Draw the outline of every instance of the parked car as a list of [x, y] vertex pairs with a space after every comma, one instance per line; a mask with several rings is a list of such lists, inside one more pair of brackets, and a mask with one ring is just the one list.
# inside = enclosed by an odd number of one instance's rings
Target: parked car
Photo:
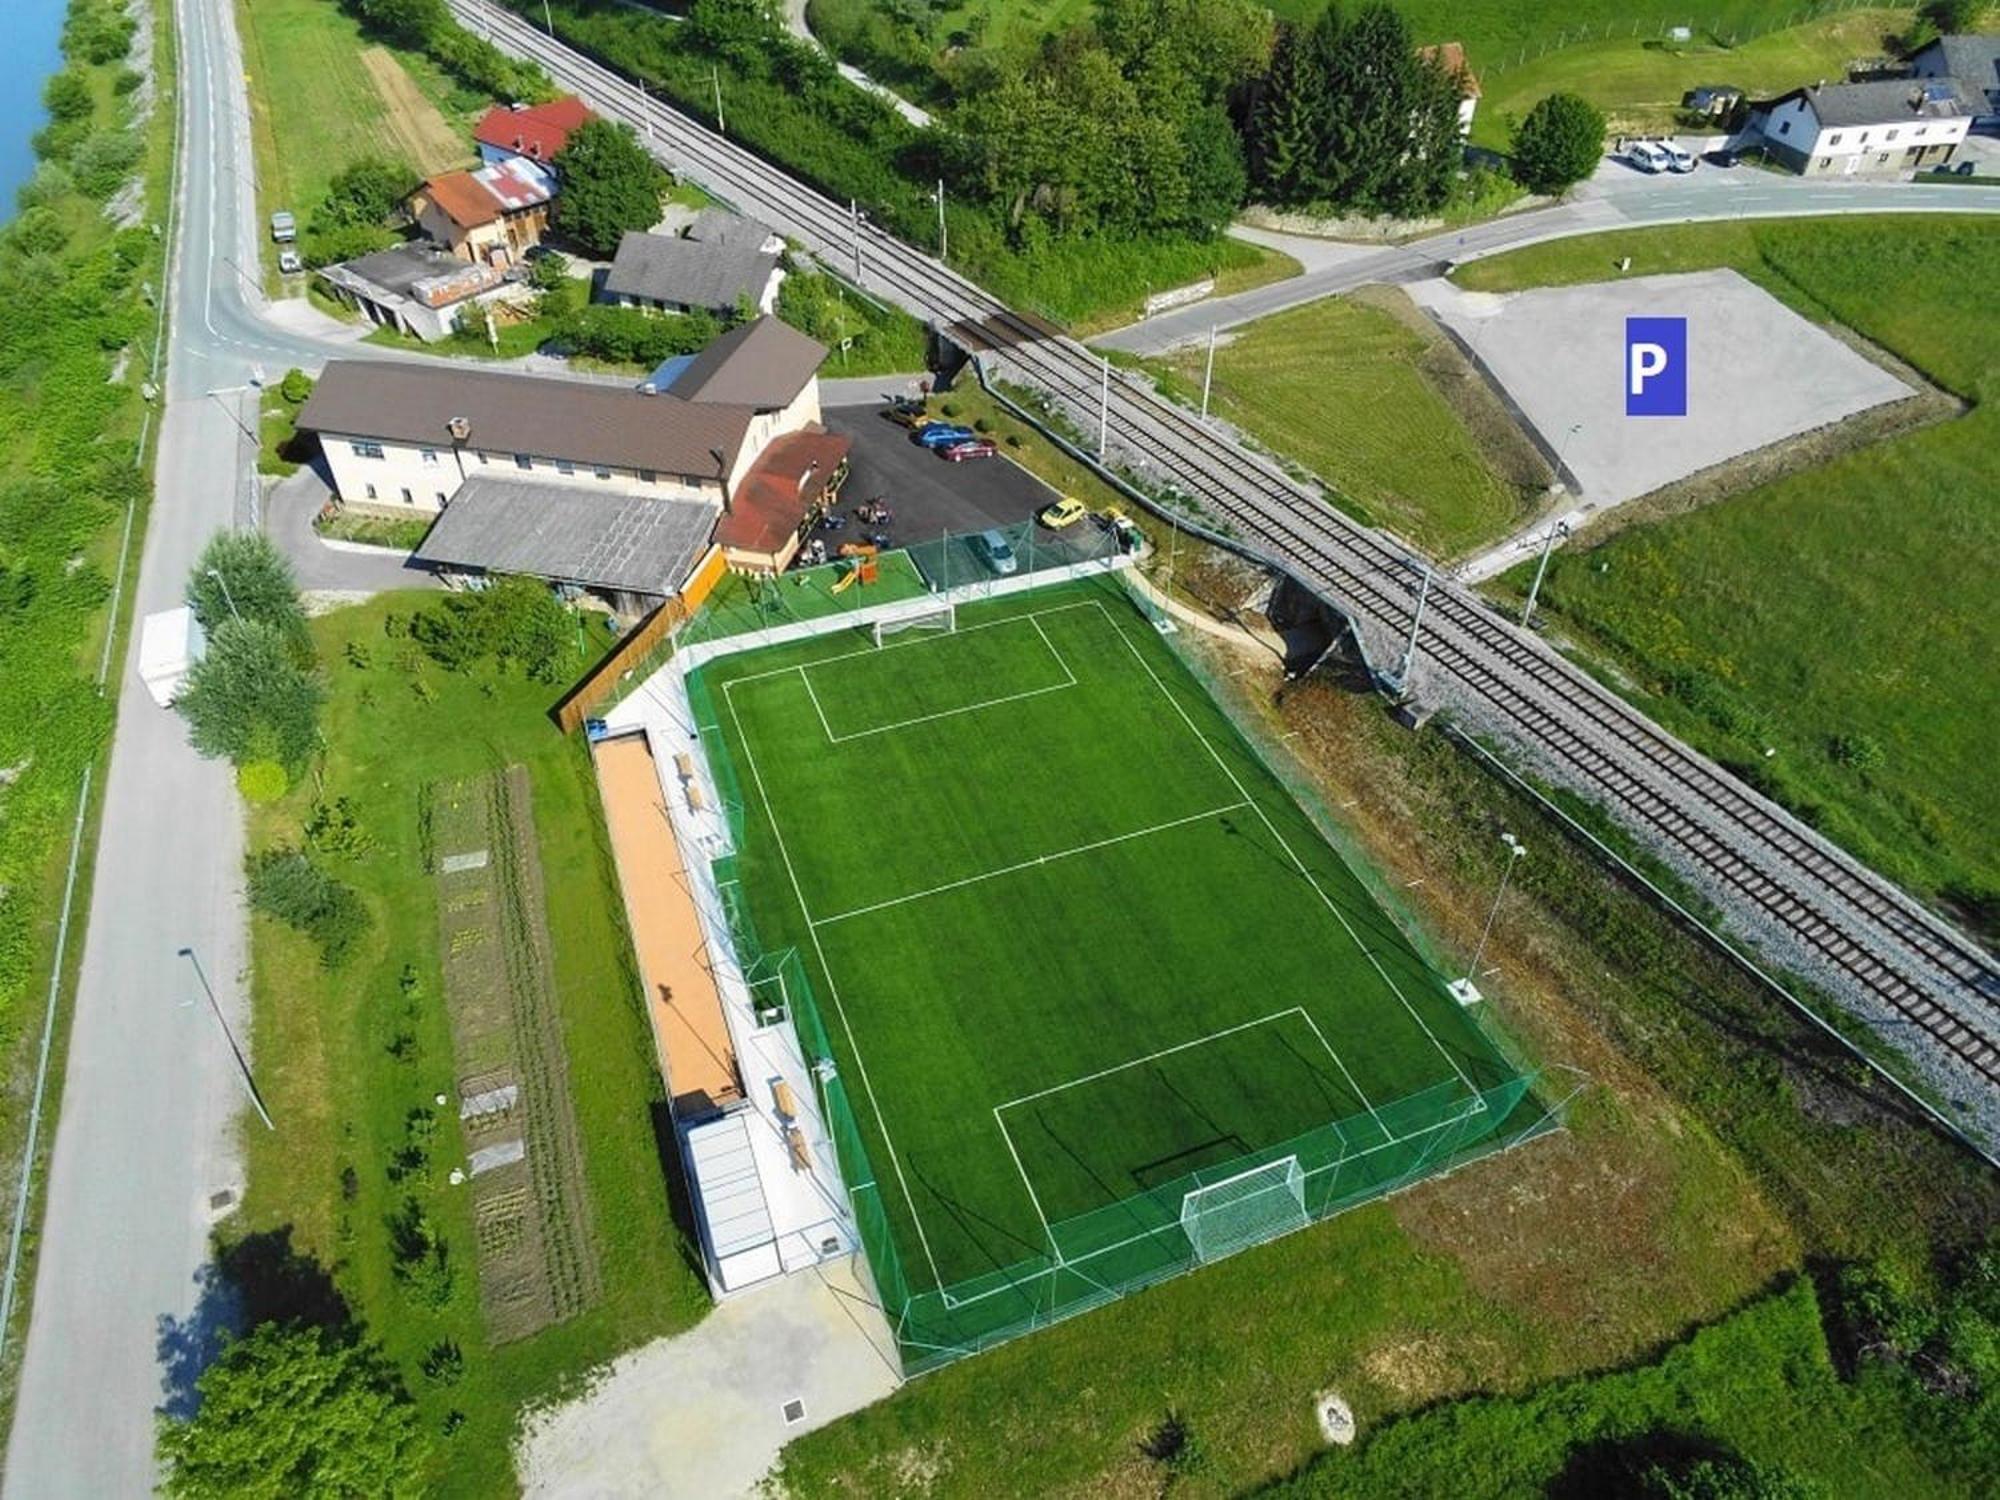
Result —
[[1630, 164], [1648, 173], [1659, 173], [1669, 169], [1671, 161], [1667, 153], [1654, 143], [1641, 140], [1627, 143], [1624, 149], [1624, 158]]
[[1009, 576], [1018, 572], [1018, 560], [1003, 534], [997, 530], [989, 529], [973, 535], [969, 540], [969, 545], [977, 557], [990, 571], [999, 576]]
[[890, 403], [884, 410], [883, 415], [892, 422], [904, 427], [914, 429], [928, 424], [930, 420], [924, 401], [909, 399], [900, 399]]
[[915, 430], [912, 440], [926, 447], [937, 448], [952, 443], [972, 440], [977, 435], [969, 428], [955, 424], [940, 422], [931, 422]]
[[298, 251], [288, 248], [281, 251], [278, 256], [278, 267], [282, 274], [299, 274], [305, 269]]
[[270, 230], [273, 241], [282, 244], [290, 243], [296, 240], [296, 219], [290, 211], [277, 211], [271, 215]]
[[1672, 141], [1658, 143], [1656, 148], [1667, 156], [1669, 170], [1676, 173], [1692, 173], [1697, 167], [1696, 157]]
[[1741, 152], [1730, 147], [1707, 152], [1702, 159], [1711, 165], [1725, 169], [1734, 168], [1741, 159]]
[[1039, 512], [1037, 518], [1042, 525], [1052, 530], [1060, 530], [1081, 521], [1088, 513], [1088, 509], [1080, 500], [1065, 496], [1045, 507]]
[[997, 445], [988, 439], [972, 438], [944, 444], [933, 449], [943, 458], [952, 462], [960, 462], [994, 456], [997, 452]]

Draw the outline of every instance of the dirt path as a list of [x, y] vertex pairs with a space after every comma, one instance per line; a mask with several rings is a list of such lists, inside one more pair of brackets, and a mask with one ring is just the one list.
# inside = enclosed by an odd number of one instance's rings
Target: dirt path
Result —
[[382, 46], [365, 48], [359, 56], [384, 104], [386, 127], [410, 163], [425, 174], [457, 165], [469, 155], [468, 137], [452, 125], [421, 92], [397, 59]]

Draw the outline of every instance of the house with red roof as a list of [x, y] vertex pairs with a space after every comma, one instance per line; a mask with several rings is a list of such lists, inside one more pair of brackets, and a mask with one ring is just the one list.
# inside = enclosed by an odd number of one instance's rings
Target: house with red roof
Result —
[[1459, 86], [1458, 116], [1461, 136], [1469, 134], [1481, 91], [1478, 79], [1469, 67], [1462, 42], [1451, 41], [1437, 45], [1418, 48], [1418, 56], [1426, 61], [1437, 63], [1449, 77], [1455, 78]]
[[520, 103], [493, 106], [480, 118], [473, 132], [483, 164], [492, 165], [517, 157], [540, 163], [550, 162], [565, 146], [571, 133], [596, 116], [575, 96], [565, 96], [543, 104], [525, 105]]

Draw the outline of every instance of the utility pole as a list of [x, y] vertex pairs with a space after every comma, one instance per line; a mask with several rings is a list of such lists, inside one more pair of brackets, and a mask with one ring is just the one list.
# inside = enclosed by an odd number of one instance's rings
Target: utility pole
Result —
[[552, 40], [555, 36], [552, 20], [550, 13], [549, 0], [543, 0], [543, 5], [545, 20], [545, 27]]
[[643, 77], [635, 74], [634, 81], [642, 100], [641, 111], [648, 138], [654, 138], [655, 132], [650, 107], [650, 100]]
[[1570, 529], [1567, 522], [1557, 521], [1552, 524], [1546, 533], [1539, 561], [1524, 608], [1522, 622], [1524, 629], [1531, 626], [1535, 604], [1549, 561], [1554, 544], [1559, 537], [1567, 537]]
[[726, 134], [722, 100], [719, 79], [719, 67], [712, 63], [711, 72], [715, 103], [716, 127], [718, 135]]
[[1419, 632], [1433, 575], [1432, 567], [1426, 564], [1405, 650], [1397, 674], [1397, 687], [1399, 692], [1407, 690], [1411, 671], [1415, 662]]
[[205, 570], [205, 575], [215, 580], [221, 588], [232, 616], [241, 624], [243, 618], [234, 603], [232, 594], [222, 573], [215, 568], [211, 567]]
[[943, 178], [938, 178], [936, 186], [936, 195], [938, 219], [939, 247], [939, 260], [944, 261], [948, 255], [948, 231], [945, 210], [945, 186]]
[[1212, 324], [1208, 341], [1200, 414], [1203, 420], [1208, 417], [1214, 361], [1217, 339], [1217, 325]]
[[189, 960], [206, 995], [215, 1021], [229, 1047], [238, 1070], [239, 1078], [246, 1094], [261, 1119], [268, 1129], [275, 1131], [275, 1124], [262, 1100], [247, 1063], [222, 1012], [216, 996], [192, 947], [184, 947], [178, 950], [178, 955]]
[[1100, 432], [1098, 446], [1098, 455], [1100, 462], [1104, 460], [1108, 443], [1108, 403], [1109, 369], [1108, 357], [1101, 356], [1100, 423]]
[[860, 230], [861, 217], [859, 213], [857, 200], [850, 199], [850, 219], [852, 246], [853, 278], [858, 289], [861, 285], [863, 276], [862, 253]]

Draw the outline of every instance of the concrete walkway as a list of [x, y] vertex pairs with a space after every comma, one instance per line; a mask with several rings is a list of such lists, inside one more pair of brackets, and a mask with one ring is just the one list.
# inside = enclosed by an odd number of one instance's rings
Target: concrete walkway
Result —
[[263, 518], [265, 533], [291, 561], [299, 586], [306, 592], [368, 596], [389, 590], [438, 587], [435, 573], [409, 562], [406, 556], [383, 549], [350, 550], [328, 544], [317, 537], [312, 524], [331, 494], [319, 472], [307, 465], [271, 488], [266, 497]]
[[[890, 1394], [901, 1381], [890, 1335], [870, 1288], [850, 1261], [784, 1277], [723, 1302], [706, 1320], [684, 1334], [657, 1341], [617, 1360], [583, 1398], [545, 1413], [526, 1430], [517, 1456], [525, 1495], [536, 1497], [648, 1496], [652, 1500], [724, 1500], [754, 1494], [787, 1441]], [[793, 1400], [803, 1404], [803, 1415], [788, 1422], [784, 1406]]]

